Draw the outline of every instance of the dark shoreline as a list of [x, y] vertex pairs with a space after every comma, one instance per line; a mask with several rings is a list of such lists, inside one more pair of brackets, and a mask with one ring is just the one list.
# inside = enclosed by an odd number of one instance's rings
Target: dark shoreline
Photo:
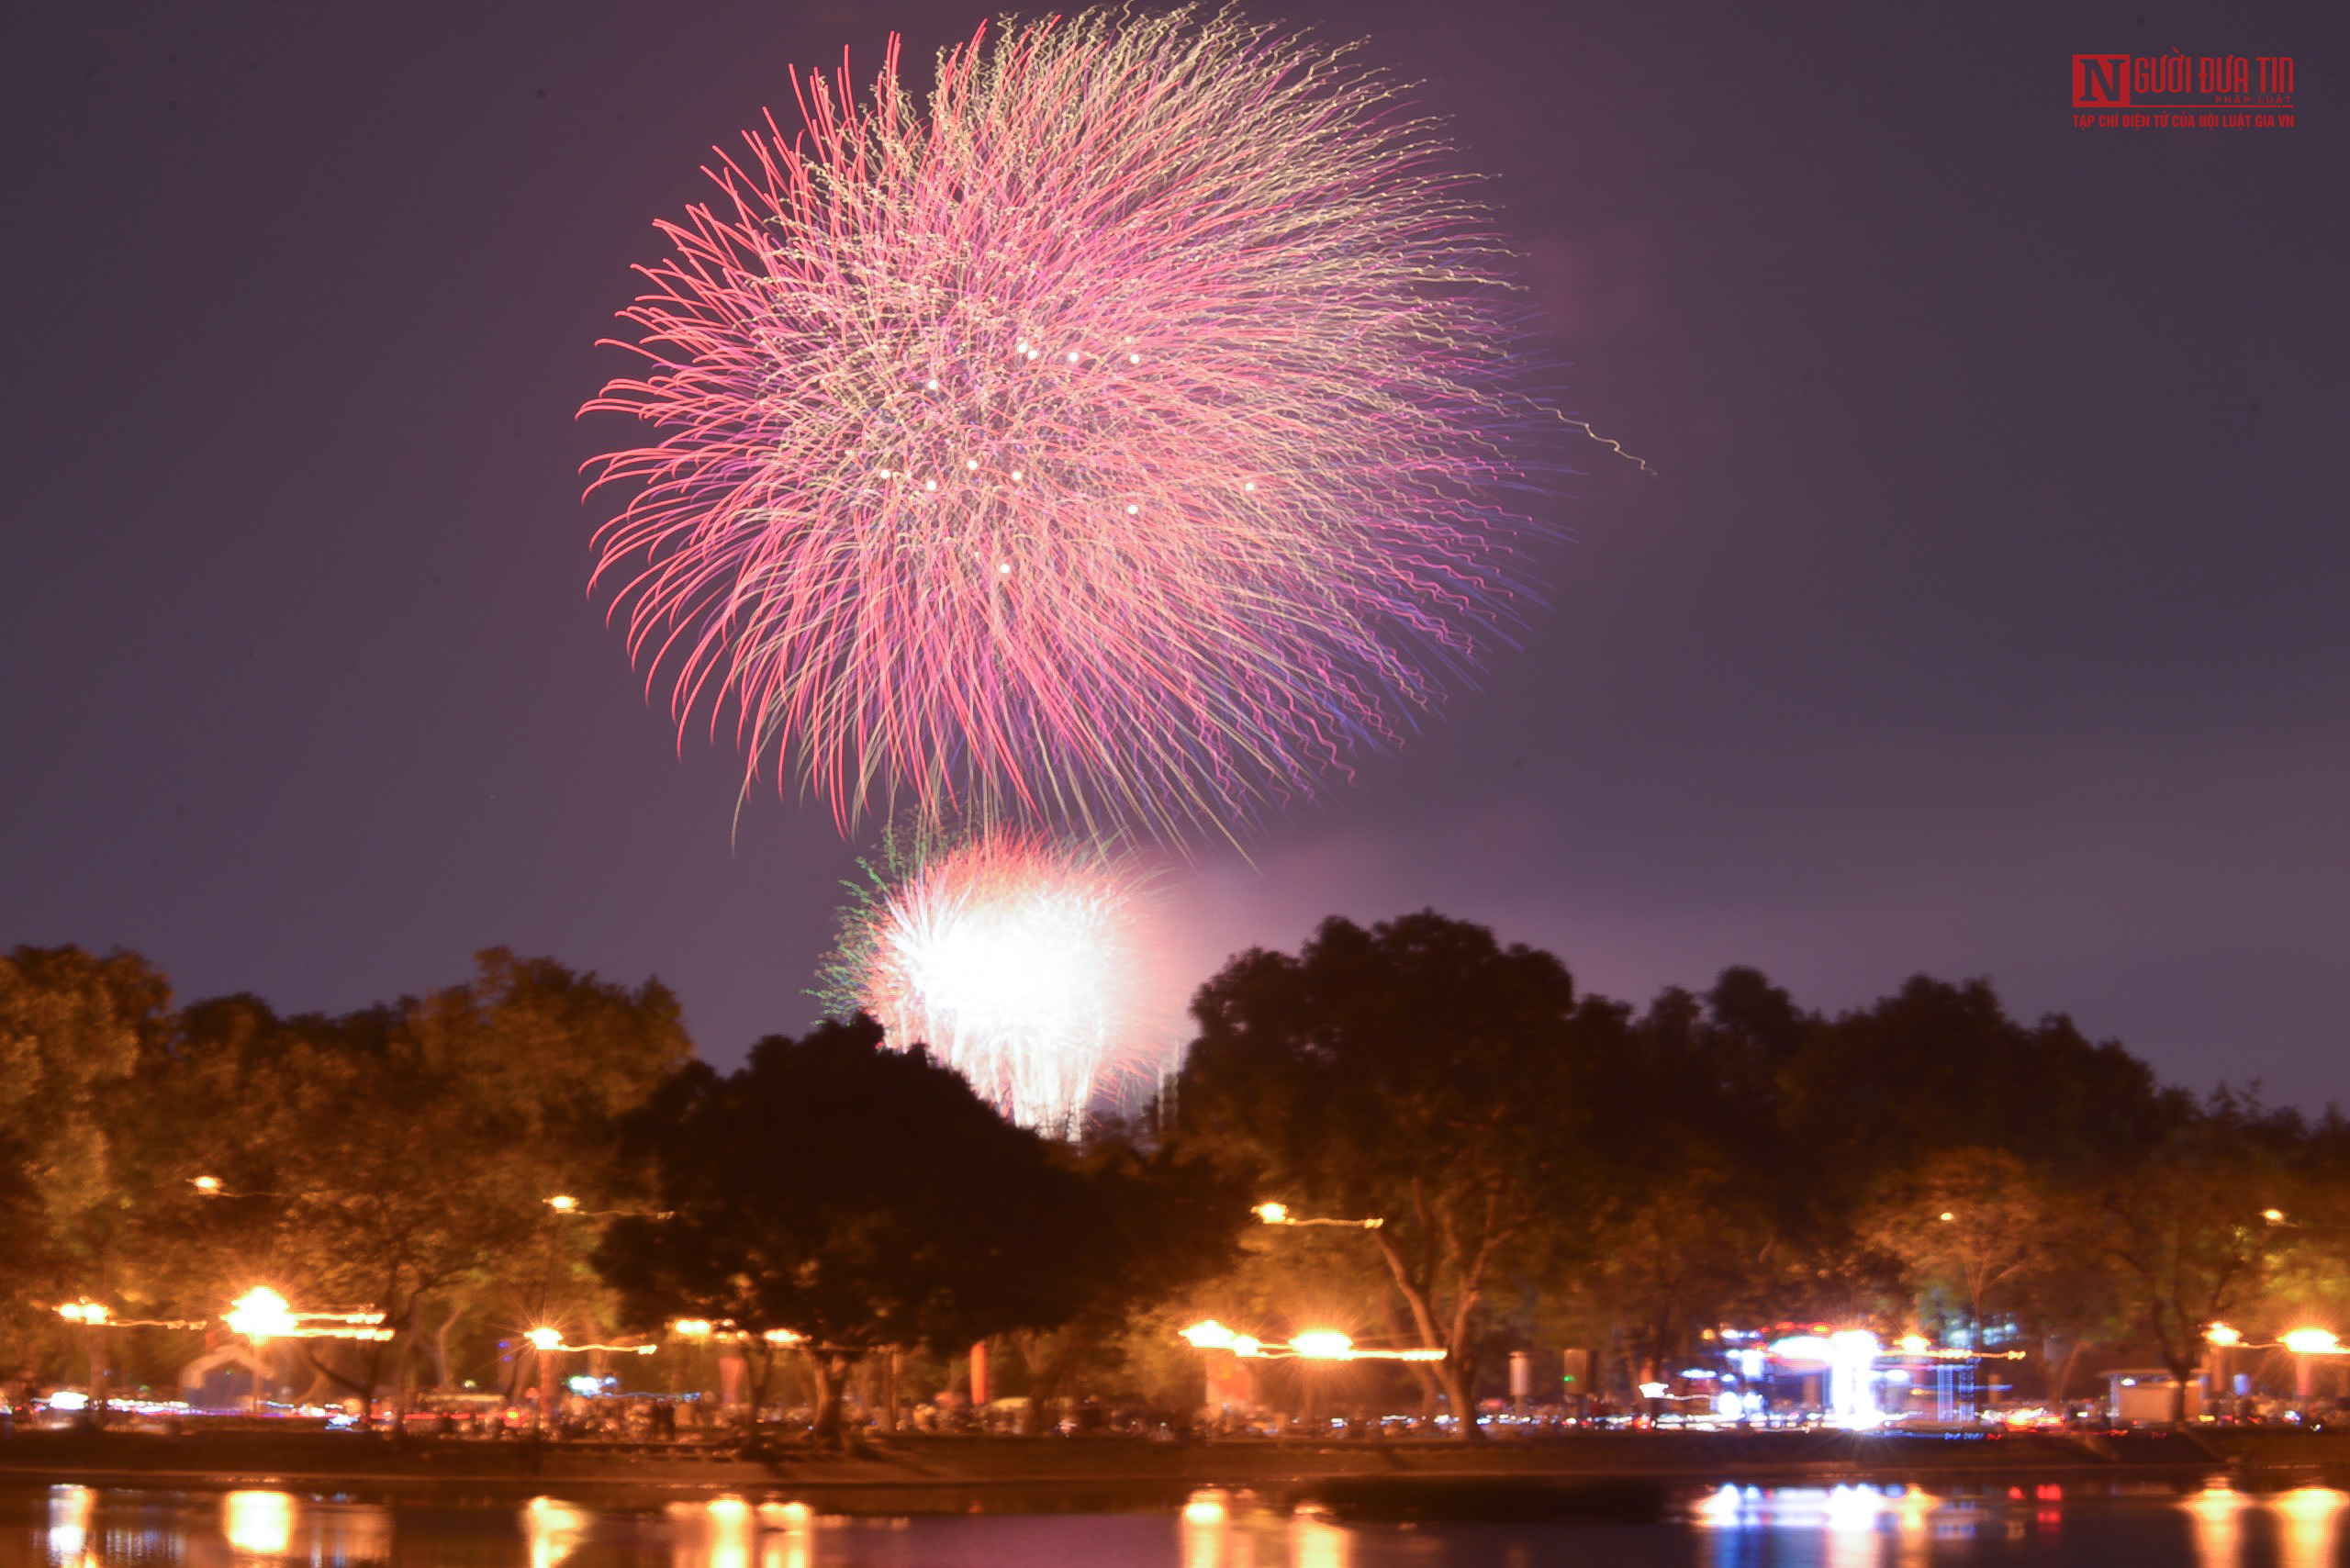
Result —
[[1275, 1493], [1380, 1518], [1461, 1506], [1485, 1512], [1516, 1506], [1605, 1514], [1718, 1485], [1857, 1482], [1976, 1485], [2141, 1484], [2188, 1487], [2220, 1474], [2252, 1491], [2350, 1475], [2350, 1437], [2250, 1429], [2168, 1433], [1937, 1437], [1833, 1433], [1580, 1433], [1471, 1445], [1436, 1441], [1154, 1443], [1128, 1439], [895, 1438], [839, 1456], [779, 1444], [768, 1460], [746, 1460], [720, 1446], [391, 1439], [348, 1434], [228, 1431], [186, 1435], [77, 1431], [22, 1433], [0, 1444], [0, 1482], [210, 1489], [252, 1486], [569, 1495], [618, 1505], [736, 1493], [823, 1501], [851, 1511], [1130, 1509], [1175, 1506], [1202, 1486]]

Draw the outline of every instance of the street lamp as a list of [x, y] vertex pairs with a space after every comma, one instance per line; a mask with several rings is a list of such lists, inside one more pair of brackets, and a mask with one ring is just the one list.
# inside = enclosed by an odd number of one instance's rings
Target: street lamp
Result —
[[1181, 1331], [1181, 1336], [1197, 1350], [1231, 1349], [1236, 1337], [1233, 1331], [1213, 1318], [1189, 1326]]
[[573, 1194], [559, 1193], [542, 1199], [543, 1204], [558, 1215], [583, 1217], [620, 1217], [626, 1216], [666, 1219], [674, 1217], [673, 1212], [644, 1209], [587, 1210], [580, 1207], [578, 1199]]
[[1381, 1228], [1384, 1223], [1383, 1218], [1350, 1219], [1293, 1216], [1285, 1204], [1269, 1201], [1254, 1206], [1253, 1212], [1262, 1223], [1272, 1226], [1327, 1226], [1371, 1230]]
[[59, 1305], [55, 1310], [65, 1322], [82, 1325], [84, 1331], [89, 1373], [90, 1409], [101, 1416], [106, 1407], [104, 1345], [103, 1331], [111, 1320], [110, 1309], [100, 1304], [83, 1299]]
[[218, 1176], [207, 1174], [200, 1174], [187, 1179], [189, 1185], [195, 1189], [196, 1195], [202, 1198], [299, 1197], [318, 1194], [288, 1193], [271, 1191], [238, 1191], [228, 1189]]
[[2222, 1400], [2233, 1400], [2234, 1391], [2229, 1365], [2229, 1350], [2244, 1342], [2241, 1331], [2223, 1322], [2214, 1321], [2205, 1327], [2202, 1336], [2209, 1348], [2210, 1378], [2212, 1394]]
[[266, 1286], [255, 1287], [235, 1302], [222, 1320], [232, 1331], [247, 1338], [257, 1348], [270, 1338], [290, 1337], [297, 1331], [297, 1322], [284, 1296]]
[[2308, 1327], [2288, 1332], [2281, 1337], [2281, 1343], [2295, 1355], [2296, 1384], [2295, 1396], [2298, 1401], [2307, 1402], [2314, 1393], [2314, 1357], [2340, 1352], [2342, 1347], [2336, 1334], [2322, 1327]]
[[257, 1286], [237, 1300], [222, 1318], [228, 1328], [247, 1338], [253, 1359], [252, 1367], [252, 1404], [258, 1409], [262, 1385], [261, 1348], [271, 1338], [291, 1336], [298, 1325], [283, 1295], [264, 1286]]

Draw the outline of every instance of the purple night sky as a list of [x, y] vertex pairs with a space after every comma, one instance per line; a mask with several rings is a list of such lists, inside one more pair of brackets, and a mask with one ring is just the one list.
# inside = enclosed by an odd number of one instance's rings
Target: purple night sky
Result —
[[[1816, 1009], [1863, 1005], [1915, 973], [1990, 977], [2018, 1015], [2062, 1010], [2192, 1087], [2261, 1079], [2273, 1101], [2350, 1101], [2340, 982], [2350, 970], [2350, 510], [2344, 498], [2350, 34], [2339, 6], [1785, 7], [1308, 0], [1248, 8], [1365, 39], [1488, 172], [1576, 411], [1662, 471], [1651, 481], [1595, 446], [1554, 512], [1572, 538], [1539, 553], [1553, 606], [1405, 751], [1261, 832], [1255, 868], [1214, 848], [1168, 883], [1186, 987], [1248, 943], [1292, 947], [1332, 912], [1370, 921], [1430, 905], [1561, 954], [1584, 985], [1635, 1001], [1752, 963]], [[916, 71], [992, 10], [941, 2], [328, 6], [90, 3], [16, 6], [0, 27], [11, 226], [6, 607], [0, 632], [0, 944], [128, 946], [163, 967], [184, 998], [249, 989], [285, 1010], [341, 1010], [456, 981], [492, 943], [679, 991], [700, 1050], [720, 1062], [814, 1015], [807, 990], [856, 856], [821, 804], [741, 786], [730, 732], [683, 747], [585, 589], [596, 523], [576, 470], [632, 427], [572, 414], [626, 358], [593, 346], [660, 247], [650, 225], [704, 194], [697, 165], [789, 93], [787, 64], [876, 66], [893, 27]], [[2293, 55], [2296, 129], [2075, 129], [2071, 54]]]

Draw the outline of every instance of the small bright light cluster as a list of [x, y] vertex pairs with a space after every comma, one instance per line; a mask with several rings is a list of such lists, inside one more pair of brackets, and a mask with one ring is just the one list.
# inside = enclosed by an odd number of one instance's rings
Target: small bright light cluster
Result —
[[1345, 1332], [1330, 1329], [1310, 1329], [1298, 1332], [1286, 1343], [1270, 1343], [1254, 1336], [1233, 1331], [1212, 1318], [1180, 1330], [1181, 1338], [1200, 1350], [1226, 1350], [1244, 1359], [1288, 1357], [1323, 1361], [1380, 1360], [1424, 1362], [1444, 1361], [1448, 1352], [1439, 1348], [1371, 1349], [1358, 1346]]
[[965, 1076], [977, 1092], [1021, 1124], [1060, 1135], [1072, 1129], [1102, 1082], [1144, 1045], [1149, 960], [1140, 937], [1141, 897], [1136, 874], [1116, 857], [991, 833], [924, 857], [851, 914], [843, 940], [843, 982], [900, 1049], [921, 1044]]
[[597, 482], [632, 488], [625, 509], [599, 532], [600, 566], [648, 677], [670, 670], [677, 718], [733, 708], [753, 771], [776, 755], [849, 823], [878, 799], [934, 820], [1131, 828], [1168, 836], [1315, 793], [1330, 771], [1406, 730], [1499, 611], [1524, 461], [1513, 440], [1531, 407], [1516, 395], [1495, 251], [1429, 127], [1341, 50], [1189, 7], [1158, 17], [1116, 10], [1023, 24], [942, 53], [926, 111], [903, 94], [894, 43], [868, 102], [839, 78], [796, 79], [806, 133], [767, 126], [713, 171], [722, 197], [659, 228], [675, 248], [628, 312], [648, 365], [587, 405], [644, 420], [658, 439], [599, 459]]
[[379, 1310], [347, 1313], [295, 1311], [281, 1294], [263, 1285], [249, 1291], [220, 1316], [223, 1326], [258, 1344], [276, 1338], [333, 1338], [382, 1342], [396, 1338], [396, 1331], [384, 1326], [385, 1314]]

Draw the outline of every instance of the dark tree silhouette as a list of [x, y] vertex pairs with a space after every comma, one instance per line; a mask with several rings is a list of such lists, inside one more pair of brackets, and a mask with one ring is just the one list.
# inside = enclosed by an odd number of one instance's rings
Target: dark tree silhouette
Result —
[[623, 1217], [610, 1229], [597, 1259], [632, 1320], [648, 1329], [677, 1313], [733, 1324], [762, 1386], [771, 1365], [770, 1330], [799, 1335], [817, 1388], [816, 1439], [838, 1443], [842, 1383], [857, 1360], [883, 1347], [921, 1345], [944, 1355], [995, 1335], [1055, 1328], [1085, 1314], [1170, 1290], [1228, 1263], [1246, 1205], [1199, 1170], [1169, 1160], [1094, 1157], [1082, 1169], [1075, 1153], [1003, 1120], [957, 1074], [923, 1053], [885, 1049], [879, 1026], [862, 1016], [847, 1024], [825, 1023], [800, 1040], [770, 1036], [732, 1076], [696, 1063], [676, 1075], [635, 1120], [632, 1140], [654, 1171], [655, 1201], [667, 1217]]
[[1200, 991], [1192, 1007], [1200, 1027], [1181, 1078], [1178, 1103], [1182, 1132], [1259, 1173], [1263, 1192], [1304, 1215], [1383, 1221], [1369, 1234], [1424, 1346], [1447, 1351], [1438, 1370], [1463, 1439], [1476, 1437], [1473, 1397], [1479, 1306], [1513, 1242], [1527, 1237], [1572, 1189], [1590, 1145], [1576, 1124], [1587, 1103], [1577, 1072], [1613, 1053], [1625, 1026], [1619, 1007], [1578, 1002], [1569, 973], [1553, 956], [1519, 946], [1501, 947], [1487, 929], [1426, 912], [1364, 929], [1342, 919], [1328, 920], [1295, 957], [1257, 949], [1237, 957]]

